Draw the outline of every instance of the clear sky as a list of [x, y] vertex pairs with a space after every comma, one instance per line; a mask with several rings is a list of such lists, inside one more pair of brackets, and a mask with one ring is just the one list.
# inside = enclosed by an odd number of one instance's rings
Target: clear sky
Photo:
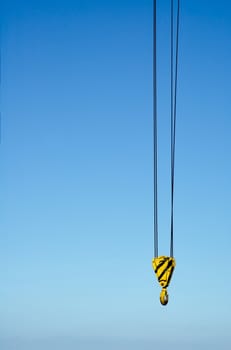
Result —
[[[159, 348], [177, 350], [227, 350], [231, 348], [231, 284], [230, 275], [231, 225], [231, 102], [230, 98], [231, 84], [231, 1], [183, 0], [181, 8], [178, 109], [176, 149], [175, 254], [177, 265], [169, 290], [170, 298], [168, 306], [164, 308], [159, 303], [160, 288], [152, 271], [153, 243], [152, 62], [152, 0], [146, 0], [53, 0], [19, 1], [7, 0], [1, 6], [1, 43], [2, 73], [1, 96], [2, 129], [0, 153], [1, 162], [0, 175], [0, 336], [1, 350], [149, 350]], [[158, 1], [159, 195], [159, 254], [169, 254], [170, 181], [169, 34], [170, 1]]]

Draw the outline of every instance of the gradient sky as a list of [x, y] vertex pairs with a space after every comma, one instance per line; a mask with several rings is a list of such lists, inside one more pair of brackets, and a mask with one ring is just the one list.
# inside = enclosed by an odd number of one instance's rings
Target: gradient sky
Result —
[[[231, 285], [230, 274], [231, 226], [231, 97], [231, 1], [184, 0], [181, 9], [179, 85], [176, 151], [175, 254], [177, 265], [169, 290], [170, 300], [166, 309], [159, 304], [160, 289], [151, 267], [153, 252], [153, 172], [152, 129], [152, 0], [72, 0], [52, 0], [22, 1], [5, 0], [1, 6], [1, 41], [2, 75], [1, 98], [2, 128], [1, 143], [0, 200], [0, 336], [1, 350], [123, 350], [180, 349], [227, 350], [231, 348]], [[158, 1], [159, 195], [159, 253], [169, 254], [170, 181], [169, 34], [170, 1]]]

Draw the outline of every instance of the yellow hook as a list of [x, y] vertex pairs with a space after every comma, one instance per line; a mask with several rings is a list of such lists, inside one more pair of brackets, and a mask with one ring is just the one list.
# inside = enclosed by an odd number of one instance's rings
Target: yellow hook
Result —
[[152, 260], [152, 265], [155, 273], [157, 277], [159, 283], [162, 288], [162, 290], [160, 294], [160, 301], [162, 305], [167, 305], [168, 301], [168, 297], [167, 288], [169, 286], [174, 269], [176, 265], [175, 259], [173, 257], [162, 256], [158, 257], [157, 257]]
[[168, 303], [168, 296], [167, 289], [165, 288], [163, 288], [160, 294], [160, 301], [162, 305], [167, 305]]

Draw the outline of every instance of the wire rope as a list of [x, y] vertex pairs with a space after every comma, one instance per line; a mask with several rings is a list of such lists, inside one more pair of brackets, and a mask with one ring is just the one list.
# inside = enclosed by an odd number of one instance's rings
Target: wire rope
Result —
[[158, 200], [157, 185], [158, 181], [157, 176], [158, 176], [157, 171], [157, 115], [157, 56], [156, 39], [157, 35], [156, 14], [156, 0], [154, 0], [153, 3], [153, 138], [154, 160], [154, 256], [157, 257], [158, 255]]
[[[175, 58], [174, 55], [174, 0], [171, 0], [171, 23], [170, 27], [171, 32], [170, 45], [170, 79], [171, 101], [171, 173], [171, 215], [170, 238], [170, 256], [173, 257], [174, 229], [174, 191], [175, 169], [175, 148], [177, 101], [177, 93], [178, 71], [179, 32], [180, 10], [180, 0], [177, 0], [177, 8], [176, 31], [176, 37]], [[153, 144], [154, 160], [153, 164], [154, 180], [153, 184], [154, 188], [154, 257], [158, 257], [158, 161], [157, 116], [157, 44], [157, 10], [156, 12], [157, 5], [157, 1], [153, 0]], [[175, 62], [175, 68], [174, 65], [174, 60]]]
[[179, 34], [179, 29], [180, 7], [180, 0], [178, 0], [177, 7], [176, 40], [175, 66], [175, 72], [173, 72], [173, 40], [174, 22], [173, 24], [174, 16], [174, 9], [173, 5], [174, 1], [171, 0], [171, 214], [170, 245], [170, 256], [173, 257], [174, 253], [173, 245], [174, 241], [174, 191], [175, 169], [175, 142], [176, 130], [177, 94], [178, 70]]

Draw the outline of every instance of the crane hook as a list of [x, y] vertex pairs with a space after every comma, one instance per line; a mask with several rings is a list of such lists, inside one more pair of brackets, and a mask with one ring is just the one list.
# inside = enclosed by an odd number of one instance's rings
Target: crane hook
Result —
[[175, 269], [176, 263], [175, 259], [172, 257], [162, 256], [157, 257], [153, 258], [152, 263], [153, 268], [156, 275], [159, 283], [162, 288], [162, 290], [160, 294], [160, 301], [162, 305], [167, 305], [168, 301], [168, 297], [167, 288], [169, 286], [174, 269]]
[[168, 296], [167, 289], [165, 288], [163, 288], [160, 294], [160, 303], [163, 305], [167, 305], [168, 303]]

